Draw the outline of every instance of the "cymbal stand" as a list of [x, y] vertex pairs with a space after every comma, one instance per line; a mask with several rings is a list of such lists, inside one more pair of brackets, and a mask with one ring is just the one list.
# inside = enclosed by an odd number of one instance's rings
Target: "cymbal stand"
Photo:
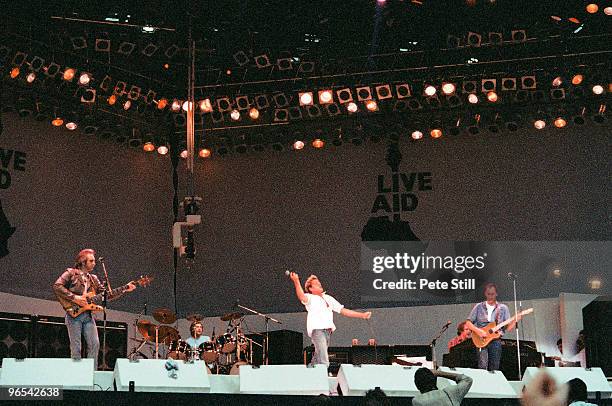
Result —
[[267, 315], [239, 304], [236, 304], [236, 306], [247, 311], [248, 311], [265, 319], [266, 332], [265, 335], [265, 343], [264, 352], [265, 354], [263, 358], [264, 364], [267, 365], [269, 364], [269, 323], [270, 321], [274, 322], [278, 324], [282, 324], [282, 322]]

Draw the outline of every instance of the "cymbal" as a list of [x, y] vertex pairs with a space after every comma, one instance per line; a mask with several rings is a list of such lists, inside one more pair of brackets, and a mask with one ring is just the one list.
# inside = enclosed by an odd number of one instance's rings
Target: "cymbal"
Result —
[[145, 340], [150, 341], [155, 341], [155, 331], [157, 326], [149, 321], [147, 320], [142, 320], [138, 321], [137, 326], [138, 330]]
[[160, 325], [158, 334], [159, 334], [158, 338], [159, 342], [163, 342], [167, 344], [168, 344], [173, 341], [180, 339], [180, 335], [177, 330], [170, 326], [161, 326]]
[[222, 316], [219, 318], [223, 321], [228, 321], [236, 319], [238, 319], [244, 316], [244, 314], [239, 312], [232, 312], [234, 313], [229, 313]]
[[166, 308], [158, 308], [153, 312], [153, 316], [155, 320], [163, 324], [170, 324], [175, 322], [176, 320], [176, 316], [170, 309]]
[[186, 318], [188, 321], [193, 322], [200, 321], [204, 319], [204, 318], [205, 317], [198, 313], [194, 313], [194, 314], [187, 315]]

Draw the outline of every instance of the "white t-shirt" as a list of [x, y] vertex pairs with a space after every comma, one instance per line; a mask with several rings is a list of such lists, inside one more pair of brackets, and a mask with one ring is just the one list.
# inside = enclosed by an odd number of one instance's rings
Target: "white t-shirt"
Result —
[[487, 303], [485, 303], [487, 309], [488, 319], [489, 322], [494, 321], [490, 318], [492, 318], [493, 311], [495, 310], [496, 305], [490, 305]]
[[324, 293], [321, 296], [308, 293], [304, 293], [307, 299], [306, 302], [302, 302], [305, 306], [308, 313], [307, 318], [307, 332], [310, 337], [314, 329], [332, 329], [334, 332], [336, 328], [333, 321], [333, 311], [340, 313], [344, 306], [331, 296]]

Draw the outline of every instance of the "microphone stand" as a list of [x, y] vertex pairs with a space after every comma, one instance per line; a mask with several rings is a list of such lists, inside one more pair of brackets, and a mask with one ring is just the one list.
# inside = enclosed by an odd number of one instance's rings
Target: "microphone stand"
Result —
[[[516, 337], [517, 351], [518, 373], [518, 380], [520, 381], [522, 380], [521, 361], [520, 345], [519, 332], [519, 322], [515, 320]], [[518, 315], [517, 296], [516, 275], [510, 273], [509, 276], [513, 281], [514, 308], [516, 318]]]
[[278, 324], [282, 324], [282, 322], [267, 315], [254, 310], [236, 303], [236, 306], [242, 309], [264, 318], [265, 320], [266, 331], [265, 336], [265, 345], [263, 348], [265, 355], [263, 358], [265, 366], [269, 364], [269, 320]]
[[105, 371], [108, 367], [106, 364], [106, 357], [107, 349], [106, 345], [107, 325], [107, 311], [108, 295], [111, 289], [109, 280], [105, 264], [102, 258], [98, 259], [101, 262], [105, 277], [105, 287], [103, 293], [103, 300], [102, 304], [103, 310], [103, 339], [102, 348], [103, 360], [103, 364], [105, 367]]
[[439, 332], [432, 340], [430, 344], [432, 355], [432, 359], [433, 369], [436, 370], [438, 369], [435, 351], [435, 346], [437, 341], [442, 335], [447, 330], [451, 323], [447, 322]]

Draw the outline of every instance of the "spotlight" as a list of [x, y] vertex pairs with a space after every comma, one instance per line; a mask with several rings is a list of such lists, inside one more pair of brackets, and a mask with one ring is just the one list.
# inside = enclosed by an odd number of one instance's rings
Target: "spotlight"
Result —
[[546, 123], [543, 119], [539, 119], [535, 121], [534, 122], [534, 127], [539, 130], [544, 129], [546, 125]]
[[88, 85], [91, 79], [90, 73], [84, 72], [79, 76], [79, 85], [86, 86], [84, 85]]
[[423, 139], [423, 133], [421, 131], [417, 130], [416, 130], [411, 133], [411, 138], [415, 140], [418, 140]]
[[34, 82], [36, 78], [36, 73], [34, 72], [30, 72], [26, 77], [26, 82], [30, 84]]
[[424, 94], [429, 97], [430, 97], [436, 94], [437, 89], [434, 86], [430, 85], [426, 85], [424, 88]]
[[14, 67], [10, 72], [10, 78], [13, 79], [17, 78], [19, 76], [20, 70], [18, 67]]
[[603, 94], [604, 90], [603, 86], [598, 84], [599, 85], [595, 85], [592, 87], [592, 91], [595, 95], [599, 95]]
[[85, 89], [81, 97], [81, 102], [84, 103], [88, 103], [90, 104], [95, 102], [96, 96], [96, 89], [88, 88], [90, 89]]
[[366, 103], [366, 107], [368, 111], [373, 112], [378, 110], [378, 106], [376, 101], [372, 100], [368, 100]]
[[107, 100], [107, 101], [109, 105], [113, 105], [115, 104], [117, 99], [116, 95], [112, 94], [114, 95], [109, 96]]
[[488, 79], [482, 79], [481, 84], [481, 91], [485, 93], [488, 92], [495, 91], [496, 89], [496, 79], [486, 78]]
[[469, 32], [467, 38], [467, 42], [469, 46], [476, 47], [480, 47], [482, 40], [482, 36], [479, 34], [473, 32]]
[[488, 37], [489, 35], [489, 42], [494, 45], [502, 45], [503, 43], [503, 36], [501, 32], [489, 32]]
[[175, 99], [174, 99], [171, 105], [171, 111], [176, 112], [180, 111], [181, 107], [181, 103], [179, 100]]
[[493, 103], [498, 101], [498, 94], [492, 91], [488, 93], [487, 94], [487, 99], [488, 101]]
[[473, 93], [468, 95], [468, 102], [472, 104], [477, 104], [479, 101], [479, 99], [477, 95]]
[[360, 101], [364, 101], [372, 99], [371, 89], [370, 88], [366, 86], [367, 87], [358, 87], [356, 88], [357, 96], [357, 100]]
[[352, 113], [356, 113], [358, 111], [358, 107], [356, 103], [352, 102], [351, 102], [347, 104], [347, 111], [352, 114]]
[[463, 93], [475, 93], [477, 90], [477, 82], [473, 81], [464, 81], [462, 84]]
[[604, 14], [608, 16], [611, 16], [612, 14], [612, 6], [609, 6], [604, 8]]
[[210, 149], [206, 148], [201, 148], [198, 154], [200, 158], [208, 158], [212, 155], [212, 151]]
[[162, 110], [167, 106], [168, 102], [169, 101], [165, 98], [161, 98], [158, 102], [157, 105], [157, 109]]
[[278, 108], [282, 108], [288, 106], [289, 102], [289, 100], [285, 94], [283, 93], [278, 93], [274, 95], [273, 94], [273, 98], [275, 103]]
[[288, 121], [288, 116], [289, 114], [288, 109], [275, 109], [274, 112], [274, 121], [277, 122], [284, 122]]
[[317, 149], [320, 149], [324, 147], [325, 146], [325, 142], [324, 139], [320, 138], [315, 138], [312, 142], [312, 146]]
[[410, 88], [408, 84], [397, 84], [396, 87], [397, 98], [399, 99], [406, 98], [411, 96], [411, 93]]
[[200, 100], [198, 104], [201, 111], [205, 113], [213, 112], [212, 111], [212, 106], [211, 102], [209, 98], [202, 100]]
[[553, 100], [561, 100], [565, 99], [565, 89], [561, 88], [554, 88], [556, 89], [551, 89], [550, 93], [552, 101]]
[[442, 130], [438, 128], [434, 128], [436, 129], [432, 129], [430, 132], [431, 137], [435, 139], [442, 137]]
[[300, 150], [304, 148], [304, 142], [301, 140], [295, 140], [292, 145], [292, 148], [295, 150]]
[[241, 116], [239, 111], [235, 109], [230, 113], [230, 118], [235, 121], [236, 121], [240, 120], [240, 116]]
[[165, 145], [160, 145], [157, 149], [158, 154], [160, 155], [164, 155], [168, 154], [169, 150], [169, 148]]
[[328, 104], [333, 102], [333, 95], [331, 90], [322, 90], [318, 92], [319, 103], [324, 104]]
[[248, 96], [239, 96], [235, 98], [236, 102], [236, 105], [239, 111], [240, 110], [247, 110], [250, 106], [250, 104]]
[[66, 123], [66, 128], [71, 131], [75, 130], [77, 127], [77, 123], [73, 121], [70, 121]]
[[306, 111], [310, 118], [315, 118], [321, 116], [321, 111], [319, 106], [317, 105], [312, 105], [310, 106], [306, 106]]
[[126, 93], [126, 91], [127, 83], [123, 81], [117, 81], [117, 82], [114, 88], [113, 93], [117, 95], [122, 95]]
[[558, 76], [553, 79], [552, 84], [553, 87], [558, 87], [562, 85], [563, 81], [561, 77], [559, 76]]
[[392, 97], [391, 91], [389, 85], [381, 85], [375, 87], [378, 99], [381, 100], [387, 99]]
[[443, 83], [442, 86], [442, 93], [446, 95], [450, 95], [455, 93], [456, 89], [456, 88], [455, 84], [451, 83]]
[[536, 80], [535, 76], [531, 75], [529, 76], [522, 76], [521, 79], [521, 88], [524, 89], [530, 89], [528, 90], [536, 89]]
[[154, 144], [150, 141], [143, 144], [143, 150], [146, 152], [152, 152], [156, 149]]
[[591, 3], [586, 6], [586, 11], [591, 14], [593, 14], [597, 13], [599, 9], [598, 5], [594, 3]]
[[601, 280], [597, 278], [592, 278], [594, 279], [589, 280], [589, 286], [592, 290], [596, 290], [600, 289], [602, 285], [602, 281]]
[[64, 121], [61, 117], [55, 117], [51, 122], [52, 125], [56, 127], [59, 127], [63, 125]]
[[525, 30], [512, 30], [511, 33], [511, 37], [513, 42], [525, 42], [527, 39], [527, 35]]
[[514, 91], [517, 89], [517, 85], [516, 78], [502, 78], [502, 91]]
[[188, 151], [185, 149], [183, 149], [180, 154], [180, 157], [183, 159], [187, 159], [189, 155]]
[[66, 81], [72, 81], [75, 75], [75, 69], [71, 68], [67, 68], [66, 70], [65, 68], [63, 75], [63, 79]]
[[562, 117], [557, 117], [554, 121], [554, 126], [558, 128], [562, 128], [566, 126], [567, 124], [566, 120]]
[[336, 93], [339, 103], [344, 104], [344, 103], [348, 103], [353, 101], [353, 97], [350, 89], [348, 88], [344, 88], [336, 91]]
[[182, 104], [182, 110], [186, 112], [192, 107], [192, 106], [191, 102], [187, 101], [184, 101]]
[[130, 109], [132, 105], [132, 101], [128, 99], [129, 100], [126, 100], [123, 104], [123, 109], [126, 111]]
[[258, 109], [254, 107], [249, 110], [249, 116], [252, 120], [256, 120], [259, 118], [260, 114]]
[[299, 100], [300, 106], [314, 105], [313, 104], [313, 93], [311, 92], [303, 92], [299, 93]]

